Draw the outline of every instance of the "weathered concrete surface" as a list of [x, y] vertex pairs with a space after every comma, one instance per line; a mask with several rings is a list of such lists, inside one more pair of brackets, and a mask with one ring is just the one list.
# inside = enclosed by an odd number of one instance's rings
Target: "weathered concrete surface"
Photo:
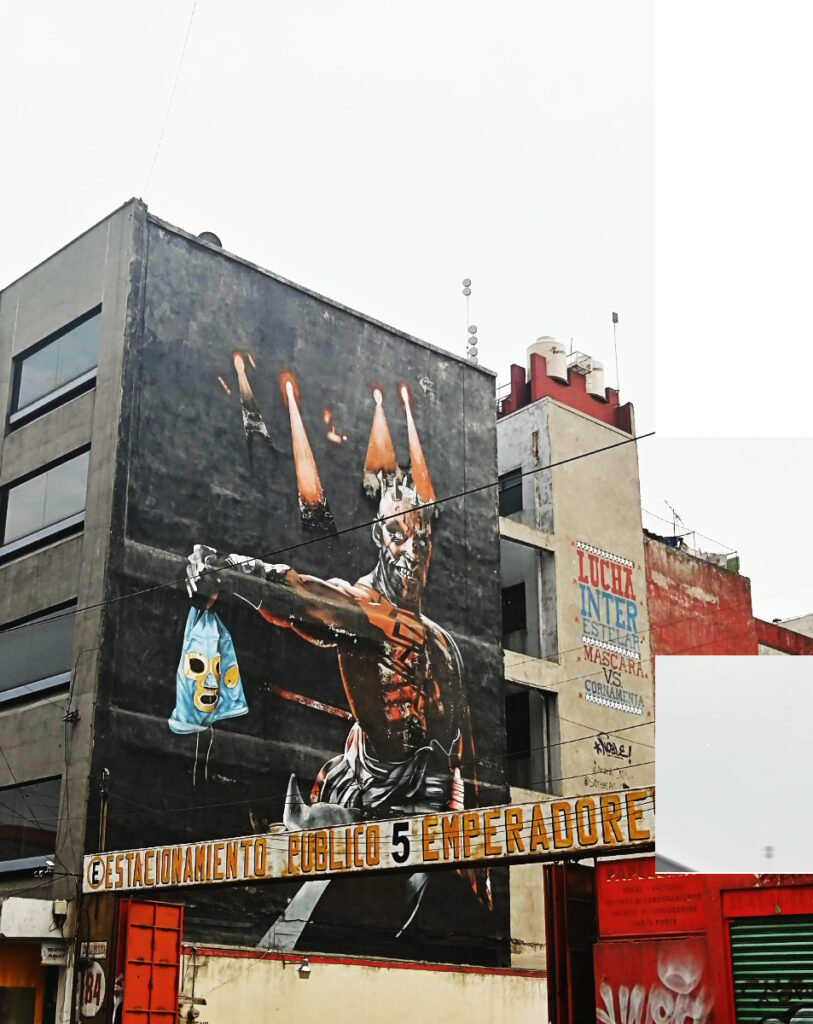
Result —
[[[96, 388], [7, 434], [0, 449], [0, 483], [6, 483], [86, 444], [91, 447], [83, 532], [0, 565], [0, 626], [75, 598], [78, 610], [73, 651], [73, 676], [70, 694], [60, 693], [0, 711], [0, 742], [8, 754], [14, 781], [23, 782], [57, 774], [63, 777], [56, 855], [61, 872], [79, 871], [83, 850], [97, 675], [96, 657], [101, 643], [99, 602], [103, 601], [121, 396], [121, 365], [130, 286], [135, 221], [145, 216], [141, 204], [128, 203], [0, 293], [0, 403], [8, 407], [13, 357], [100, 304], [100, 344]], [[43, 897], [74, 896], [72, 880], [64, 876], [41, 890]], [[7, 766], [0, 765], [0, 785], [9, 784]], [[19, 885], [15, 880], [0, 885], [0, 894]], [[77, 712], [67, 724], [62, 720], [68, 711]]]
[[[554, 791], [567, 795], [629, 785], [651, 784], [654, 780], [654, 689], [650, 650], [637, 454], [634, 442], [593, 456], [591, 452], [630, 438], [628, 432], [547, 397], [527, 405], [497, 420], [500, 473], [519, 467], [526, 472], [584, 454], [569, 463], [531, 474], [523, 479], [523, 510], [500, 522], [504, 556], [501, 568], [503, 586], [525, 580], [529, 638], [537, 637], [542, 658], [505, 650], [505, 679], [555, 694], [559, 728], [554, 743]], [[641, 654], [639, 662], [591, 648], [592, 661], [581, 635], [578, 547], [581, 541], [631, 562]], [[542, 869], [528, 866], [511, 872], [512, 906], [512, 964], [516, 967], [543, 967], [545, 942]], [[611, 693], [622, 691], [640, 701], [641, 715], [587, 700], [597, 682]], [[533, 799], [526, 791], [512, 788], [512, 800]], [[616, 744], [597, 744], [598, 733]]]
[[428, 965], [346, 961], [315, 956], [310, 957], [311, 972], [307, 982], [296, 972], [300, 961], [289, 954], [283, 970], [280, 953], [199, 949], [196, 954], [196, 991], [207, 999], [207, 1018], [229, 1024], [239, 1024], [255, 1016], [259, 1006], [268, 1017], [283, 1016], [302, 1021], [329, 1020], [334, 1024], [357, 1024], [361, 997], [367, 1007], [399, 1007], [398, 1015], [409, 1021], [441, 1020], [446, 1024], [493, 1024], [498, 1021], [510, 1021], [514, 1024], [536, 1024], [547, 1019], [547, 979], [543, 971], [515, 971], [461, 970], [450, 967], [427, 969]]
[[757, 631], [752, 609], [750, 579], [649, 538], [645, 538], [647, 589], [652, 630], [653, 651], [655, 655], [757, 655]]
[[96, 391], [92, 390], [35, 419], [7, 435], [0, 451], [2, 460], [0, 464], [0, 486], [4, 486], [18, 478], [51, 462], [56, 461], [87, 444], [90, 437]]
[[[399, 465], [409, 464], [409, 439], [399, 382], [411, 389], [411, 409], [437, 498], [480, 488], [443, 505], [432, 527], [432, 556], [422, 612], [452, 634], [460, 650], [476, 749], [463, 766], [468, 801], [499, 803], [506, 799], [499, 608], [497, 499], [496, 458], [493, 375], [261, 270], [149, 217], [146, 253], [141, 268], [142, 315], [128, 331], [107, 599], [128, 598], [107, 607], [100, 669], [92, 779], [110, 769], [109, 845], [123, 848], [168, 838], [239, 834], [257, 822], [281, 820], [289, 774], [295, 772], [306, 793], [325, 762], [345, 748], [348, 720], [322, 710], [349, 706], [334, 647], [309, 645], [296, 632], [272, 627], [246, 604], [223, 594], [216, 605], [234, 640], [249, 706], [248, 715], [215, 725], [214, 735], [174, 734], [166, 724], [175, 700], [175, 676], [189, 603], [184, 587], [163, 586], [180, 578], [194, 543], [268, 558], [275, 551], [303, 574], [354, 581], [372, 569], [378, 557], [369, 528], [377, 506], [362, 490], [362, 473], [374, 407], [373, 386], [380, 388]], [[494, 965], [508, 962], [507, 871], [492, 871], [493, 913], [474, 897], [469, 882], [456, 874], [433, 884], [413, 927], [401, 936], [384, 922], [400, 893], [363, 880], [356, 890], [332, 884], [302, 939], [302, 948]], [[262, 938], [293, 892], [284, 882], [262, 894], [232, 886], [227, 893], [199, 894], [187, 908], [185, 931], [195, 940], [250, 944]], [[302, 419], [337, 529], [363, 525], [363, 529], [314, 538], [300, 520], [290, 420], [278, 378], [286, 369], [297, 378]], [[252, 355], [248, 375], [270, 439], [247, 445], [232, 358], [234, 350]], [[330, 444], [322, 417], [326, 407], [348, 441]], [[93, 791], [87, 841], [91, 844], [99, 797]], [[312, 698], [309, 705], [278, 696], [279, 688]], [[152, 805], [146, 814], [132, 812], [149, 791]], [[361, 644], [363, 629], [351, 634]]]

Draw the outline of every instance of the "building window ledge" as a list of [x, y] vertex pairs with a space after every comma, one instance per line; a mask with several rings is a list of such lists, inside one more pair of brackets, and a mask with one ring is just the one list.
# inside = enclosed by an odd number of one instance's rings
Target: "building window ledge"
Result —
[[48, 862], [53, 862], [53, 855], [41, 855], [39, 856], [0, 861], [0, 875], [16, 873], [27, 871], [34, 869], [46, 867]]
[[77, 531], [83, 527], [86, 512], [82, 511], [59, 522], [15, 540], [7, 544], [0, 546], [0, 562], [43, 545], [48, 542]]
[[50, 677], [23, 684], [5, 691], [0, 692], [0, 706], [15, 701], [27, 699], [35, 696], [40, 693], [69, 686], [71, 673], [67, 671]]
[[92, 388], [95, 384], [98, 369], [95, 367], [71, 381], [11, 414], [9, 418], [9, 426], [13, 429], [18, 427], [62, 404], [68, 400], [79, 395]]

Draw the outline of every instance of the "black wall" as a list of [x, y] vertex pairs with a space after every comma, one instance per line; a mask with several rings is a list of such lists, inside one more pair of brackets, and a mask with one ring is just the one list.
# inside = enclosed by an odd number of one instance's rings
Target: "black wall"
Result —
[[[497, 479], [494, 383], [492, 377], [149, 221], [140, 260], [133, 265], [135, 300], [125, 367], [114, 529], [93, 766], [94, 781], [105, 767], [110, 771], [107, 850], [245, 834], [281, 820], [286, 786], [293, 771], [305, 796], [322, 764], [342, 751], [351, 722], [269, 693], [269, 683], [347, 710], [334, 650], [313, 647], [291, 632], [267, 624], [247, 604], [223, 595], [215, 606], [234, 642], [250, 713], [215, 726], [212, 734], [175, 736], [166, 724], [175, 702], [175, 677], [190, 602], [180, 581], [194, 543], [290, 564], [303, 574], [354, 581], [372, 569], [378, 556], [368, 526], [342, 534], [349, 527], [370, 522], [377, 508], [362, 491], [362, 472], [373, 412], [372, 386], [380, 385], [399, 465], [409, 465], [406, 421], [395, 388], [403, 379], [411, 390], [415, 419], [436, 494], [440, 499]], [[452, 634], [461, 651], [476, 752], [479, 796], [467, 767], [467, 805], [506, 802], [496, 488], [443, 502], [432, 527], [433, 554], [422, 612]], [[403, 877], [333, 881], [300, 939], [296, 949], [500, 965], [508, 962], [508, 876], [492, 870], [493, 911], [475, 897], [468, 882], [450, 871], [434, 875], [415, 920], [398, 940], [393, 929], [403, 898]], [[257, 888], [226, 886], [161, 893], [186, 904], [186, 936], [190, 941], [255, 945], [299, 886], [268, 882]], [[337, 532], [306, 528], [300, 520], [289, 420], [277, 377], [287, 369], [299, 384], [301, 412]], [[257, 365], [247, 371], [271, 440], [245, 438], [232, 351], [251, 353]], [[330, 408], [336, 429], [349, 439], [339, 447], [327, 442], [322, 409]], [[88, 826], [88, 849], [95, 848], [95, 824]]]

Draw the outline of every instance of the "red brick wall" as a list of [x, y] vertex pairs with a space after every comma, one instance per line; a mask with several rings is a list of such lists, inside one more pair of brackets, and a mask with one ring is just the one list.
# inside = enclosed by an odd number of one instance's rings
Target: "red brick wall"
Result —
[[813, 638], [795, 632], [775, 623], [770, 623], [760, 619], [755, 619], [758, 642], [763, 645], [790, 655], [813, 655]]
[[668, 546], [662, 542], [645, 537], [646, 579], [653, 655], [758, 655], [757, 627], [752, 613], [750, 580]]

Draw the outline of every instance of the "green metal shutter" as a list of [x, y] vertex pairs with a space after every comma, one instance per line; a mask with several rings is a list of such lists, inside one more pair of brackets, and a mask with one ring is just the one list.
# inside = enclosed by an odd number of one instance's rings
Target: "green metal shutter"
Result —
[[730, 941], [736, 1024], [788, 1024], [792, 1022], [813, 1021], [813, 916], [790, 915], [785, 917], [764, 917], [739, 919], [730, 922]]

